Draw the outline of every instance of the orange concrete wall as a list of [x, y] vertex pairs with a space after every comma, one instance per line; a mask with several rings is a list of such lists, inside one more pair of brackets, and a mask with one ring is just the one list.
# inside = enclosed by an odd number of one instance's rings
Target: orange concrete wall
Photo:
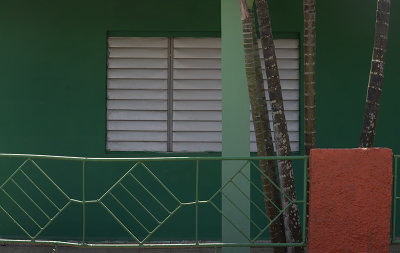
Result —
[[308, 253], [361, 253], [365, 252], [378, 253], [389, 252], [391, 203], [392, 169], [392, 150], [382, 148], [375, 148], [373, 149], [320, 149], [312, 150], [310, 157], [310, 200], [308, 246]]

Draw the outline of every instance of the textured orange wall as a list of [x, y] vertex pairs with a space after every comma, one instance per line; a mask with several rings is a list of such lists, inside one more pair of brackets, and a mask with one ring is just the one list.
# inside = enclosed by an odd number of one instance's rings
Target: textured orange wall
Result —
[[373, 149], [316, 149], [311, 151], [310, 160], [310, 211], [309, 216], [308, 253], [361, 253], [365, 252], [378, 253], [389, 253], [391, 203], [392, 167], [392, 150], [383, 148], [375, 148]]

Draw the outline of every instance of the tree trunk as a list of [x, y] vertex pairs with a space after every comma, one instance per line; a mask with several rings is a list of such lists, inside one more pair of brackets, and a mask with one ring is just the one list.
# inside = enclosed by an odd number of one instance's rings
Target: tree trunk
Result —
[[315, 63], [316, 41], [316, 33], [315, 10], [315, 0], [303, 0], [304, 26], [304, 88], [305, 130], [305, 154], [309, 155], [311, 149], [316, 147], [316, 121], [315, 123], [316, 107], [315, 98], [316, 92], [315, 83], [316, 85]]
[[[310, 156], [310, 150], [316, 147], [316, 74], [315, 70], [316, 54], [316, 13], [315, 0], [303, 0], [304, 36], [304, 41], [303, 45], [304, 51], [304, 108], [305, 112], [304, 116], [305, 124], [305, 154]], [[309, 178], [307, 178], [307, 191], [306, 220], [306, 224], [308, 224], [309, 216]]]
[[369, 148], [373, 146], [376, 132], [376, 125], [380, 103], [380, 99], [382, 88], [382, 84], [384, 76], [384, 68], [389, 25], [390, 11], [390, 0], [378, 0], [377, 3], [376, 20], [374, 45], [369, 80], [366, 101], [362, 131], [361, 133], [359, 147]]
[[[268, 5], [265, 0], [256, 0], [258, 21], [266, 69], [266, 73], [268, 85], [268, 91], [271, 105], [274, 130], [274, 137], [276, 148], [276, 152], [278, 156], [290, 156], [291, 152], [286, 120], [285, 116], [279, 75], [271, 26]], [[296, 195], [293, 172], [293, 165], [291, 160], [280, 160], [278, 163], [280, 186], [287, 197], [282, 196], [282, 204], [283, 208], [289, 206], [284, 213], [284, 219], [286, 238], [287, 243], [302, 242], [301, 226], [299, 216], [298, 208], [296, 204], [292, 204], [290, 200], [296, 200]], [[305, 252], [301, 246], [294, 248], [289, 248], [289, 252]]]
[[[259, 156], [273, 156], [274, 152], [271, 132], [262, 74], [256, 31], [255, 30], [254, 18], [251, 7], [246, 5], [246, 0], [239, 0], [242, 17], [242, 22], [244, 42], [246, 73], [255, 134], [256, 135], [257, 151]], [[267, 217], [271, 220], [278, 216], [280, 211], [275, 206], [282, 209], [280, 193], [261, 173], [261, 179], [264, 196], [264, 200]], [[286, 243], [284, 224], [282, 214], [270, 226], [271, 241], [274, 243]], [[275, 163], [274, 161], [261, 160], [259, 165], [262, 172], [271, 180], [277, 184], [277, 177]], [[285, 253], [287, 248], [278, 247], [274, 247], [274, 253]]]

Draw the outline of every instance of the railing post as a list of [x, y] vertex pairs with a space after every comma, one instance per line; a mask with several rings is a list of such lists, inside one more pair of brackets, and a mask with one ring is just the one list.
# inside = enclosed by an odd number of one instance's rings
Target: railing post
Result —
[[85, 243], [86, 239], [86, 205], [85, 188], [85, 165], [86, 161], [82, 161], [82, 243]]
[[196, 180], [195, 187], [196, 187], [195, 191], [196, 197], [196, 201], [195, 208], [196, 206], [195, 222], [196, 226], [195, 239], [196, 245], [199, 245], [198, 234], [198, 213], [199, 195], [199, 160], [196, 160], [196, 176], [195, 174]]

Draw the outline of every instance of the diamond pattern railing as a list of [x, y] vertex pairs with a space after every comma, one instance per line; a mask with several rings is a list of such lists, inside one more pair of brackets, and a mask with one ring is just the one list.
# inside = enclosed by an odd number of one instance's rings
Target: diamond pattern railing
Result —
[[[264, 240], [265, 234], [273, 222], [291, 206], [296, 205], [301, 208], [303, 221], [305, 221], [307, 164], [307, 157], [303, 156], [281, 157], [250, 157], [240, 158], [206, 157], [156, 158], [88, 158], [34, 155], [0, 154], [0, 158], [24, 158], [23, 162], [0, 186], [0, 208], [5, 215], [27, 236], [27, 240], [0, 239], [4, 243], [36, 243], [56, 245], [67, 245], [87, 247], [212, 247], [291, 246], [305, 246], [306, 242], [305, 228], [303, 224], [303, 242], [289, 243], [271, 243]], [[103, 208], [106, 212], [132, 239], [134, 243], [118, 244], [109, 244], [89, 243], [86, 238], [87, 222], [86, 205], [97, 205]], [[300, 172], [303, 177], [301, 198], [291, 199], [283, 192], [278, 183], [270, 179], [259, 167], [256, 161], [260, 160], [298, 160], [303, 161]], [[206, 242], [199, 234], [199, 225], [201, 221], [199, 215], [199, 205], [208, 205], [222, 217], [228, 221], [248, 242], [240, 243]], [[130, 168], [103, 193], [99, 194], [95, 199], [86, 200], [86, 176], [87, 164], [94, 162], [126, 162], [131, 163]], [[188, 206], [195, 206], [195, 238], [193, 242], [179, 243], [152, 243], [152, 236], [180, 210]], [[80, 204], [82, 208], [82, 237], [80, 242], [62, 241], [50, 241], [42, 240], [38, 237], [69, 207], [71, 203]], [[48, 171], [39, 166], [36, 160], [48, 160], [73, 161], [81, 163], [82, 179], [82, 199], [72, 198], [53, 180]], [[183, 201], [180, 193], [168, 186], [157, 174], [152, 162], [173, 162], [177, 164], [194, 161], [194, 166], [189, 168], [193, 173], [195, 198], [189, 201]], [[229, 180], [207, 198], [200, 199], [199, 174], [201, 161], [211, 161], [220, 162], [226, 160], [244, 161], [242, 165]], [[283, 207], [278, 206], [270, 200], [266, 200], [280, 211], [278, 215], [271, 220], [266, 214], [264, 205], [260, 206], [252, 195], [257, 194], [264, 197], [263, 191], [258, 183], [253, 180], [249, 173], [244, 172], [250, 168], [269, 182], [281, 193], [281, 197], [287, 199], [289, 204]], [[222, 198], [228, 201], [232, 207], [244, 217], [254, 229], [254, 233], [248, 234], [226, 214], [226, 210], [222, 210], [220, 203]], [[260, 222], [242, 208], [242, 203], [238, 203], [229, 195], [225, 193], [226, 187], [233, 187], [240, 195], [246, 199], [253, 209], [265, 222]], [[251, 194], [247, 193], [237, 184], [236, 180], [244, 180], [253, 189]], [[147, 180], [140, 179], [137, 174], [146, 175]], [[152, 222], [142, 220], [144, 214]], [[42, 200], [38, 201], [38, 195]]]
[[[33, 234], [28, 232], [28, 229], [23, 226], [13, 214], [0, 204], [0, 209], [22, 230], [31, 240], [35, 240], [52, 222], [71, 202], [71, 200], [57, 185], [32, 159], [29, 158], [24, 161], [12, 175], [0, 186], [0, 189], [22, 212], [24, 214], [36, 225], [35, 229], [37, 232]], [[25, 172], [24, 169], [28, 163], [33, 164], [35, 169], [36, 169], [54, 186], [55, 190], [60, 192], [62, 194], [66, 201], [64, 205], [60, 207], [52, 201], [50, 197], [44, 193], [44, 192], [37, 183], [34, 182], [29, 175], [29, 172]], [[48, 202], [56, 208], [57, 212], [50, 217], [50, 215], [40, 207], [24, 189], [24, 186], [20, 185], [15, 178], [18, 174], [22, 174], [45, 198]], [[31, 216], [34, 216], [30, 214], [31, 210], [27, 210], [23, 206], [18, 199], [13, 198], [6, 189], [6, 187], [11, 184], [14, 184], [33, 205], [47, 218], [47, 222], [43, 225], [40, 225], [38, 221]]]
[[[121, 225], [126, 232], [139, 244], [143, 244], [175, 213], [182, 207], [182, 203], [171, 191], [145, 164], [141, 162], [137, 162], [134, 166], [109, 189], [98, 199], [98, 203], [115, 219], [117, 223]], [[176, 202], [176, 206], [173, 210], [169, 210], [162, 202], [162, 200], [160, 200], [139, 180], [134, 176], [133, 172], [135, 168], [141, 166], [142, 166], [151, 177], [156, 180], [169, 195], [174, 198]], [[146, 208], [146, 206], [122, 183], [125, 178], [131, 178], [143, 188], [149, 195], [154, 201], [156, 201], [160, 208], [164, 209], [168, 215], [162, 220], [157, 219], [154, 214]], [[150, 229], [143, 224], [132, 212], [129, 208], [120, 201], [112, 192], [118, 186], [120, 187], [133, 199], [154, 219], [158, 225], [152, 229]], [[142, 241], [119, 219], [115, 213], [111, 211], [111, 207], [109, 207], [102, 201], [106, 196], [111, 196], [114, 201], [134, 220], [146, 231], [147, 235]]]

